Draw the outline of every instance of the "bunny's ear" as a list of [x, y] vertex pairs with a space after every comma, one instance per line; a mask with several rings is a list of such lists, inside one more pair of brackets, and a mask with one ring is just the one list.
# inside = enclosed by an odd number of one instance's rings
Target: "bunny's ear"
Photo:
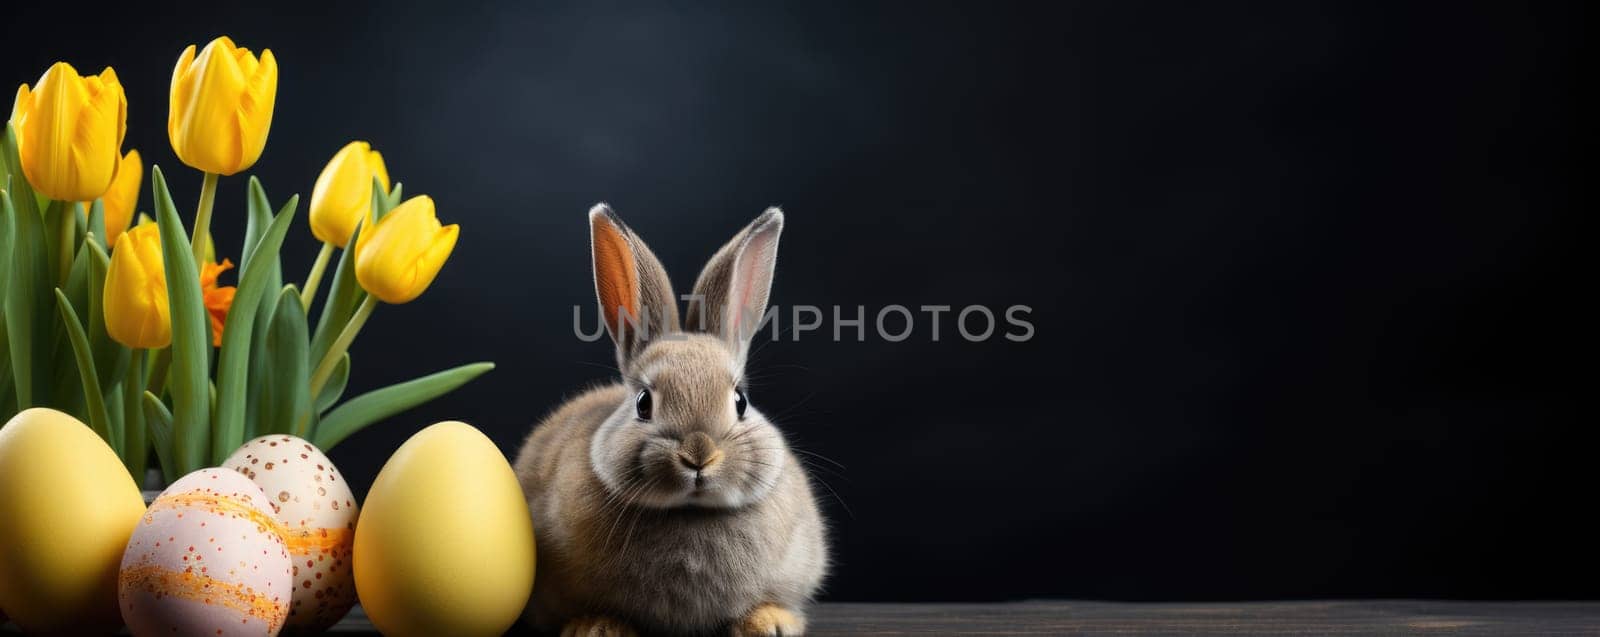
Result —
[[779, 239], [784, 223], [784, 216], [780, 208], [768, 208], [714, 255], [702, 271], [694, 287], [694, 297], [685, 315], [687, 329], [719, 335], [743, 358], [765, 312], [775, 272]]
[[595, 286], [601, 316], [616, 345], [619, 364], [625, 370], [629, 360], [653, 340], [679, 330], [676, 302], [666, 273], [651, 251], [608, 206], [602, 203], [595, 206], [589, 212]]

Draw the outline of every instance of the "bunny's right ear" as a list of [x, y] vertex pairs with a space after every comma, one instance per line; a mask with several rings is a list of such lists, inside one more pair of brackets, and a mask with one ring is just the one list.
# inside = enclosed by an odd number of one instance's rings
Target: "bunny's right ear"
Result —
[[605, 203], [593, 207], [589, 213], [595, 286], [601, 316], [616, 345], [619, 367], [626, 370], [630, 359], [644, 349], [648, 342], [679, 330], [676, 302], [666, 272], [649, 249]]

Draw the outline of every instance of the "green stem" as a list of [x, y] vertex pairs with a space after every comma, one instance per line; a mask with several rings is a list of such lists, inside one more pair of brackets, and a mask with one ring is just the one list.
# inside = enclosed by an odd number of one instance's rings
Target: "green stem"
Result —
[[201, 193], [191, 239], [192, 251], [197, 268], [203, 265], [205, 261], [205, 243], [209, 235], [209, 228], [213, 210], [219, 175], [207, 172], [204, 176]]
[[340, 360], [364, 324], [378, 305], [378, 299], [372, 295], [367, 295], [364, 300], [321, 360], [311, 378], [309, 395], [313, 397], [318, 396]]
[[76, 225], [76, 215], [75, 206], [72, 202], [60, 201], [51, 201], [50, 206], [50, 211], [57, 213], [58, 269], [58, 287], [65, 288], [69, 277], [74, 256]]
[[137, 388], [142, 386], [142, 375], [148, 355], [148, 350], [133, 350], [123, 382], [123, 405], [117, 407], [123, 410], [125, 445], [123, 452], [124, 462], [137, 484], [144, 485], [149, 450], [142, 411], [142, 394]]
[[171, 348], [168, 347], [155, 351], [155, 357], [151, 365], [148, 382], [145, 389], [160, 398], [165, 388], [166, 380], [172, 357]]
[[315, 261], [302, 291], [301, 298], [303, 307], [309, 312], [328, 263], [333, 252], [334, 246], [331, 242], [325, 242]]

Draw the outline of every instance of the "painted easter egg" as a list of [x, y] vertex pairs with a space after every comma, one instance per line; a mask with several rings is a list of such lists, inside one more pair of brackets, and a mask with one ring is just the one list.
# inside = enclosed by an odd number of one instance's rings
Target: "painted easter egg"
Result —
[[121, 623], [116, 604], [117, 563], [145, 508], [136, 483], [113, 450], [84, 423], [65, 413], [51, 409], [35, 408], [21, 411], [0, 429], [0, 600], [14, 623], [28, 633], [92, 634], [113, 632]]
[[243, 635], [272, 637], [280, 631], [288, 614], [292, 592], [292, 565], [266, 495], [251, 481], [234, 471], [212, 468], [192, 472], [170, 485], [151, 505], [127, 544], [118, 579], [118, 599], [124, 620], [133, 635]]
[[350, 561], [358, 512], [356, 499], [345, 480], [324, 453], [301, 438], [285, 435], [266, 435], [243, 444], [222, 466], [246, 476], [264, 491], [280, 525], [280, 532], [291, 554], [294, 588], [285, 632], [318, 633], [339, 621], [357, 601]]
[[356, 531], [354, 573], [361, 603], [377, 630], [392, 637], [418, 635], [501, 636], [516, 622], [529, 597], [534, 580], [535, 548], [531, 516], [514, 471], [494, 443], [475, 428], [458, 421], [432, 425], [411, 437], [388, 460], [370, 488]]

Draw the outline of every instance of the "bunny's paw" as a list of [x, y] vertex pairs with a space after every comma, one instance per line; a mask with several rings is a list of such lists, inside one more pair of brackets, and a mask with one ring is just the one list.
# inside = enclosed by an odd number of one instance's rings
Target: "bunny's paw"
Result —
[[627, 624], [621, 621], [607, 617], [599, 616], [577, 618], [569, 621], [562, 628], [561, 637], [637, 637], [637, 633]]
[[734, 628], [733, 633], [734, 637], [795, 637], [804, 634], [806, 624], [802, 615], [774, 604], [763, 604], [758, 606], [745, 616]]

